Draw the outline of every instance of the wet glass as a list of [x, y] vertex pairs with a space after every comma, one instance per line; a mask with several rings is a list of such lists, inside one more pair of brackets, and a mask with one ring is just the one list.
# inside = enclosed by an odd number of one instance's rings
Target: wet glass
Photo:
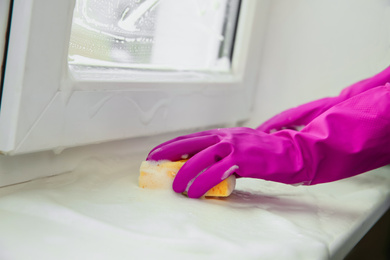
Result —
[[229, 71], [230, 67], [240, 3], [240, 0], [77, 0], [74, 12], [68, 56], [68, 62], [70, 66], [104, 67], [164, 71]]

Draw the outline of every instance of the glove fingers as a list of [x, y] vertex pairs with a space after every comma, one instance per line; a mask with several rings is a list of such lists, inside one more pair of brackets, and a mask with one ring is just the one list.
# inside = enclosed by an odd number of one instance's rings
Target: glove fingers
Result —
[[160, 150], [160, 148], [164, 147], [170, 144], [178, 142], [184, 140], [195, 138], [197, 137], [208, 136], [212, 135], [211, 131], [210, 130], [206, 131], [198, 132], [186, 135], [180, 136], [162, 143], [152, 149], [149, 154], [147, 158], [147, 160], [151, 160], [153, 159], [149, 158], [151, 154], [154, 154], [156, 150]]
[[239, 169], [238, 165], [234, 165], [228, 158], [226, 158], [215, 164], [210, 167], [196, 178], [191, 185], [188, 190], [188, 197], [193, 198], [198, 198], [202, 196], [209, 190], [234, 173]]
[[183, 139], [181, 140], [179, 139], [174, 142], [168, 144], [155, 149], [148, 154], [147, 160], [154, 160], [156, 161], [161, 160], [165, 160], [176, 161], [190, 157], [195, 154], [219, 142], [220, 140], [218, 136], [212, 135], [205, 135], [207, 136], [202, 136], [190, 138]]
[[173, 188], [175, 192], [181, 193], [186, 191], [187, 187], [191, 182], [197, 176], [203, 172], [208, 168], [225, 157], [231, 153], [232, 149], [230, 144], [226, 143], [219, 143], [204, 150], [195, 155], [189, 160], [185, 163], [176, 176], [173, 183]]

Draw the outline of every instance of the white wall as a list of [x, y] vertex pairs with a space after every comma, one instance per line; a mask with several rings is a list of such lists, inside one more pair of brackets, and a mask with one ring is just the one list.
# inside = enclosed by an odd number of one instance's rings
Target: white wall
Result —
[[248, 126], [255, 127], [273, 115], [286, 109], [321, 97], [337, 95], [341, 89], [361, 79], [374, 74], [390, 65], [390, 0], [296, 0], [292, 1], [280, 0], [273, 0], [270, 10], [268, 30], [265, 38], [266, 42], [263, 51], [262, 64], [260, 68], [260, 78], [253, 116], [247, 124]]

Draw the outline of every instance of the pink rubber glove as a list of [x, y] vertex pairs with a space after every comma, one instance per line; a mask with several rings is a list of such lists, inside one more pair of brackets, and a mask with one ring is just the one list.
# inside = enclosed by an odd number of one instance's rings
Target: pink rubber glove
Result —
[[190, 158], [177, 174], [173, 184], [173, 190], [180, 193], [188, 189], [188, 196], [192, 198], [199, 198], [208, 190], [233, 173], [239, 177], [250, 177], [291, 184], [315, 184], [329, 182], [353, 176], [385, 165], [390, 163], [390, 83], [364, 92], [334, 106], [316, 118], [300, 131], [288, 130], [283, 130], [270, 134], [261, 131], [248, 128], [233, 128], [210, 130], [176, 138], [160, 145], [153, 149], [148, 156], [146, 160], [168, 160], [175, 161], [189, 156]]
[[257, 129], [268, 133], [278, 131], [284, 129], [290, 129], [297, 130], [305, 126], [315, 118], [333, 106], [354, 96], [372, 88], [385, 85], [388, 82], [390, 82], [390, 66], [383, 71], [372, 77], [358, 82], [346, 88], [336, 97], [329, 97], [317, 100], [298, 106], [298, 107], [289, 109], [273, 117], [260, 125]]

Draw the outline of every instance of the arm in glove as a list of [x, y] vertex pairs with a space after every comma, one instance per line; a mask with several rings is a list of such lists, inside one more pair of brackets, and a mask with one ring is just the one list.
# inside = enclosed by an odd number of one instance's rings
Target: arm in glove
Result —
[[200, 197], [208, 190], [232, 174], [242, 177], [257, 178], [289, 184], [315, 184], [333, 181], [349, 177], [390, 163], [390, 83], [385, 86], [377, 87], [355, 96], [334, 106], [316, 118], [301, 131], [283, 130], [270, 134], [261, 131], [248, 128], [231, 128], [211, 130], [192, 134], [174, 139], [158, 146], [149, 153], [147, 160], [178, 160], [185, 156], [191, 157], [178, 173], [173, 184], [174, 191], [181, 193], [188, 189], [188, 196], [194, 198]]
[[262, 124], [257, 129], [268, 133], [274, 131], [278, 131], [284, 129], [292, 129], [296, 130], [300, 127], [305, 126], [315, 118], [333, 106], [352, 97], [372, 88], [385, 85], [388, 82], [390, 82], [390, 66], [383, 71], [372, 77], [358, 82], [346, 88], [336, 97], [330, 97], [317, 100], [301, 105], [295, 108], [289, 109], [273, 117]]

